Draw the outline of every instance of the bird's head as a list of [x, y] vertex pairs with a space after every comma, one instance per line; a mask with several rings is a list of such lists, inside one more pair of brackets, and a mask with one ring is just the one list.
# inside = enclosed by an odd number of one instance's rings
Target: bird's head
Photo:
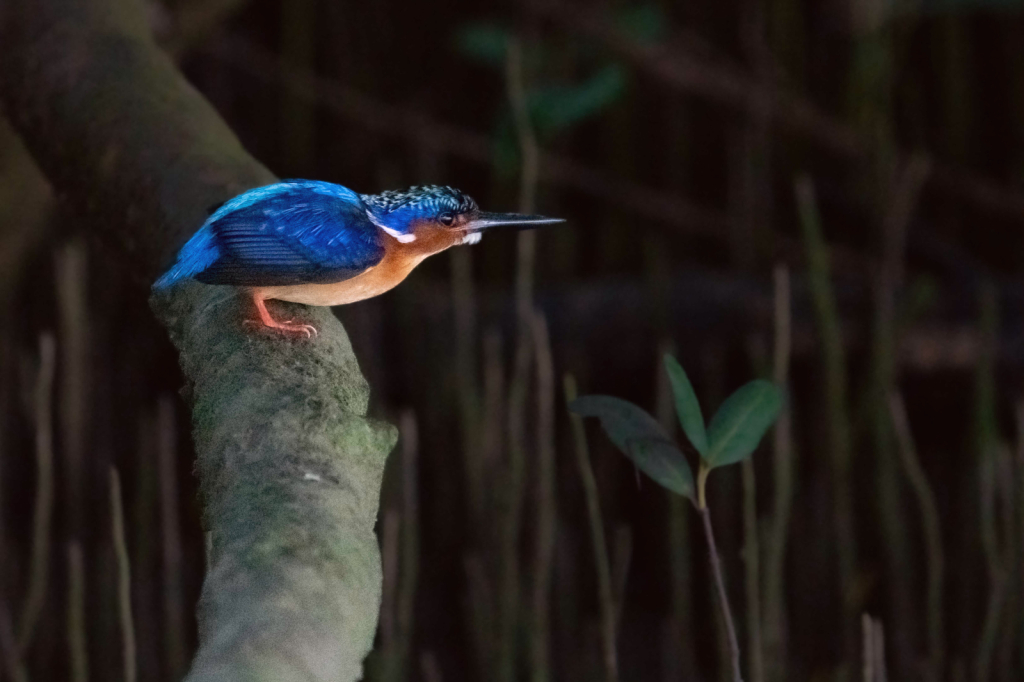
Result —
[[541, 216], [510, 213], [494, 213], [481, 211], [473, 199], [461, 191], [447, 186], [417, 186], [402, 190], [393, 190], [374, 195], [361, 195], [371, 221], [398, 241], [424, 253], [433, 253], [458, 244], [472, 244], [479, 241], [484, 230], [500, 226], [528, 229], [542, 225], [560, 223], [564, 220]]

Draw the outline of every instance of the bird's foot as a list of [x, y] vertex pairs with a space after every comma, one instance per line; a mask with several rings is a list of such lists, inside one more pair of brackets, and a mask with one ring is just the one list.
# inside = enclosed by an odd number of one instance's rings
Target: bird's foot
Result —
[[244, 325], [248, 327], [256, 327], [266, 329], [271, 329], [279, 333], [287, 335], [301, 335], [307, 338], [312, 338], [318, 335], [317, 329], [311, 325], [299, 323], [295, 323], [291, 320], [283, 322], [275, 321], [268, 323], [262, 320], [245, 320]]

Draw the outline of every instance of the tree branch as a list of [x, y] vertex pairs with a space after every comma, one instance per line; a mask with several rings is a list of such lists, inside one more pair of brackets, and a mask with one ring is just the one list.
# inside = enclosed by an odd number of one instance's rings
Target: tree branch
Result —
[[[188, 380], [206, 529], [212, 533], [212, 557], [199, 605], [200, 646], [187, 680], [356, 680], [374, 637], [380, 597], [380, 555], [373, 532], [384, 460], [395, 441], [395, 430], [365, 417], [369, 392], [342, 326], [322, 307], [303, 312], [322, 332], [314, 342], [299, 342], [243, 331], [241, 300], [233, 289], [189, 282], [152, 301], [153, 309], [168, 328]], [[248, 188], [275, 181], [273, 175], [249, 156], [210, 106], [183, 78], [152, 40], [142, 5], [125, 0], [41, 0], [6, 4], [0, 15], [0, 92], [7, 115], [59, 195], [85, 218], [89, 227], [127, 252], [125, 268], [151, 282], [205, 218], [207, 208]]]

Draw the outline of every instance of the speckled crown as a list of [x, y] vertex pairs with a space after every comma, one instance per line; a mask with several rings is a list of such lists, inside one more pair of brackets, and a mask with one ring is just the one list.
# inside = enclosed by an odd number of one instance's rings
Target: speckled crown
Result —
[[411, 209], [426, 213], [434, 213], [447, 209], [459, 214], [477, 210], [476, 202], [460, 190], [447, 186], [429, 185], [431, 186], [415, 186], [402, 190], [390, 190], [374, 195], [361, 195], [361, 199], [370, 209], [379, 214], [384, 215], [403, 209]]

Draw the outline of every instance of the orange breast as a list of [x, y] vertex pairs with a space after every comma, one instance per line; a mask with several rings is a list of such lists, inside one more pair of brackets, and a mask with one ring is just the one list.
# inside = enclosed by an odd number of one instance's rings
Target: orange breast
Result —
[[404, 246], [391, 239], [392, 244], [385, 243], [385, 255], [381, 262], [354, 277], [341, 282], [324, 284], [308, 284], [254, 288], [254, 294], [264, 299], [274, 299], [318, 306], [331, 306], [348, 304], [382, 294], [399, 284], [428, 254], [411, 253], [408, 249], [398, 248], [393, 245]]
[[322, 284], [309, 284], [253, 288], [253, 294], [259, 298], [281, 300], [319, 306], [332, 306], [352, 303], [382, 294], [399, 284], [426, 257], [444, 250], [459, 242], [461, 236], [449, 230], [423, 226], [416, 230], [417, 239], [407, 243], [402, 243], [382, 232], [385, 254], [381, 262], [353, 278], [338, 283]]

